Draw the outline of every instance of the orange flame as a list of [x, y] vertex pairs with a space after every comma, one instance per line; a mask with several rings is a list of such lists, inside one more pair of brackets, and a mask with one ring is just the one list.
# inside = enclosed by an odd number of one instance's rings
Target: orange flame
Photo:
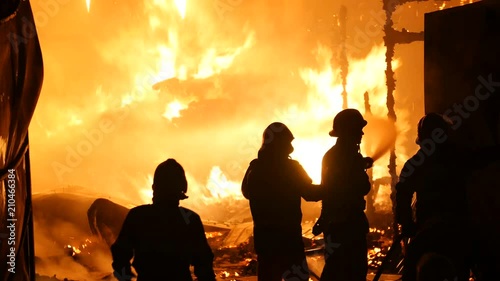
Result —
[[[331, 50], [324, 46], [319, 46], [315, 51], [319, 65], [319, 69], [307, 68], [301, 69], [300, 73], [302, 78], [308, 86], [309, 90], [307, 97], [309, 103], [300, 107], [296, 105], [291, 106], [287, 112], [279, 114], [282, 120], [292, 120], [295, 127], [291, 130], [298, 133], [294, 142], [295, 152], [291, 155], [302, 164], [315, 183], [319, 183], [321, 175], [321, 161], [324, 154], [334, 143], [334, 139], [328, 137], [327, 133], [331, 128], [333, 116], [342, 110], [342, 85], [340, 77], [340, 68], [333, 68], [330, 62], [332, 55]], [[364, 94], [367, 90], [370, 96], [371, 111], [374, 116], [383, 120], [387, 120], [386, 91], [384, 70], [385, 70], [385, 47], [381, 45], [373, 48], [365, 59], [350, 59], [349, 72], [347, 79], [348, 103], [350, 108], [356, 108], [363, 112], [364, 104]], [[377, 156], [381, 158], [373, 168], [374, 179], [388, 175], [387, 167], [388, 154]], [[408, 116], [402, 116], [398, 121], [399, 131], [409, 128], [407, 124]], [[364, 154], [368, 153], [366, 143], [362, 142], [362, 150]], [[400, 62], [396, 59], [393, 63], [393, 69], [399, 68]], [[403, 155], [406, 151], [401, 144], [398, 148]], [[381, 132], [374, 139], [385, 137]], [[388, 126], [392, 126], [392, 123], [388, 122]]]

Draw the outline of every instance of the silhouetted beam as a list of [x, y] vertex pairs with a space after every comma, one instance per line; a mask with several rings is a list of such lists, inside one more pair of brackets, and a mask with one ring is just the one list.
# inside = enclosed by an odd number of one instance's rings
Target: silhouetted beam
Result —
[[423, 41], [424, 39], [424, 32], [410, 32], [405, 29], [401, 31], [396, 30], [392, 29], [388, 29], [386, 32], [387, 39], [386, 40], [391, 42], [395, 44], [408, 44], [417, 41]]

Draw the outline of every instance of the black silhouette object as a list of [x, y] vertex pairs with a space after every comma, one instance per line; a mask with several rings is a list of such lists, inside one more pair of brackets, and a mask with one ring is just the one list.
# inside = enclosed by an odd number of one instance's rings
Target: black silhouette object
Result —
[[265, 129], [263, 136], [262, 145], [258, 153], [258, 158], [251, 161], [242, 183], [242, 193], [249, 201], [254, 224], [254, 244], [258, 262], [258, 281], [264, 281], [299, 280], [309, 280], [309, 271], [305, 256], [301, 225], [302, 219], [301, 198], [310, 201], [318, 201], [320, 197], [320, 189], [317, 185], [313, 185], [311, 179], [301, 165], [296, 161], [291, 159], [290, 155], [293, 151], [292, 141], [294, 136], [284, 123], [274, 122]]
[[98, 198], [92, 203], [87, 212], [87, 217], [92, 234], [95, 235], [104, 240], [108, 248], [115, 242], [116, 238], [120, 231], [124, 221], [130, 209], [103, 198]]
[[[469, 280], [474, 237], [468, 217], [467, 180], [471, 172], [486, 165], [499, 157], [498, 148], [486, 148], [482, 150], [476, 150], [461, 148], [452, 142], [449, 136], [452, 124], [446, 117], [436, 113], [430, 113], [422, 117], [418, 124], [418, 137], [416, 142], [421, 148], [405, 164], [401, 172], [400, 179], [396, 186], [396, 220], [401, 226], [403, 237], [412, 238], [406, 250], [403, 271], [403, 281], [416, 281], [417, 267], [420, 259], [427, 253], [435, 253], [450, 259], [457, 275], [457, 281]], [[415, 216], [412, 209], [412, 200], [416, 193]]]
[[[367, 240], [366, 236], [369, 230], [368, 221], [364, 212], [366, 205], [364, 198], [370, 191], [371, 185], [366, 170], [373, 165], [373, 159], [360, 155], [359, 148], [363, 134], [363, 128], [368, 124], [357, 109], [345, 109], [336, 115], [333, 121], [333, 129], [329, 135], [337, 138], [336, 144], [324, 154], [322, 165], [322, 185], [324, 192], [322, 203], [322, 212], [316, 228], [316, 232], [323, 232], [326, 245], [325, 252], [325, 265], [320, 280], [337, 280], [366, 281], [368, 267], [367, 254]], [[336, 247], [327, 247], [332, 244]]]
[[[153, 204], [139, 206], [130, 210], [123, 224], [121, 231], [111, 249], [113, 260], [114, 275], [120, 280], [129, 280], [132, 276], [131, 265], [136, 270], [138, 281], [159, 280], [169, 280], [192, 281], [190, 266], [194, 266], [194, 273], [199, 281], [215, 281], [215, 275], [213, 269], [213, 254], [208, 244], [200, 217], [195, 212], [179, 206], [179, 201], [187, 198], [187, 183], [183, 167], [173, 159], [168, 159], [157, 167], [154, 175], [153, 190]], [[133, 264], [129, 263], [133, 257]]]

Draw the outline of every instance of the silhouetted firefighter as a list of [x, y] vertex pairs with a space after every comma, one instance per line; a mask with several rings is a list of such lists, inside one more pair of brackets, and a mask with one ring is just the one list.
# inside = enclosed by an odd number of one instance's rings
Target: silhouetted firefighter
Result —
[[[468, 218], [467, 185], [467, 179], [473, 170], [484, 166], [498, 158], [498, 148], [490, 148], [474, 151], [463, 148], [459, 148], [449, 140], [449, 134], [452, 123], [437, 113], [429, 113], [418, 122], [418, 137], [416, 142], [420, 147], [417, 153], [406, 162], [401, 172], [400, 179], [396, 186], [396, 219], [402, 228], [402, 237], [412, 238], [407, 248], [404, 262], [403, 281], [416, 281], [418, 261], [427, 253], [434, 253], [450, 261], [459, 281], [469, 280], [470, 262], [473, 257], [472, 246], [475, 230], [471, 229], [471, 225]], [[416, 192], [415, 221], [411, 205], [413, 196]], [[486, 278], [481, 280], [494, 280], [499, 276], [490, 276], [491, 279]]]
[[254, 224], [254, 243], [258, 261], [258, 281], [265, 281], [300, 280], [309, 280], [309, 271], [305, 256], [301, 224], [302, 220], [301, 203], [301, 198], [311, 201], [318, 201], [320, 197], [320, 189], [316, 186], [303, 168], [297, 161], [290, 159], [290, 155], [294, 149], [292, 145], [293, 134], [284, 124], [276, 122], [269, 125], [265, 130], [263, 134], [262, 146], [258, 152], [258, 158], [251, 161], [242, 183], [242, 193], [249, 201]]
[[364, 212], [366, 203], [364, 197], [369, 193], [371, 186], [366, 170], [373, 165], [373, 159], [360, 155], [359, 148], [363, 133], [363, 129], [367, 124], [360, 112], [354, 109], [345, 109], [336, 115], [333, 121], [333, 130], [328, 134], [338, 138], [335, 145], [324, 155], [322, 163], [322, 187], [324, 191], [321, 216], [313, 230], [316, 235], [323, 232], [325, 244], [325, 265], [320, 280], [357, 281], [366, 281], [368, 267], [367, 254], [367, 240], [366, 236], [369, 230], [369, 224]]
[[153, 204], [139, 206], [130, 210], [124, 222], [120, 233], [116, 241], [111, 248], [113, 259], [114, 276], [120, 280], [130, 280], [133, 276], [131, 269], [131, 261], [133, 257], [133, 266], [138, 275], [137, 281], [161, 280], [192, 281], [190, 265], [194, 266], [194, 273], [199, 281], [215, 281], [215, 275], [213, 269], [213, 254], [208, 244], [200, 217], [195, 212], [179, 206], [179, 201], [187, 198], [187, 182], [183, 167], [173, 159], [168, 159], [157, 167], [154, 175], [153, 186]]
[[111, 246], [115, 241], [129, 210], [129, 209], [113, 202], [107, 199], [99, 198], [92, 203], [87, 212], [89, 226], [93, 235], [98, 236], [106, 242], [108, 246]]

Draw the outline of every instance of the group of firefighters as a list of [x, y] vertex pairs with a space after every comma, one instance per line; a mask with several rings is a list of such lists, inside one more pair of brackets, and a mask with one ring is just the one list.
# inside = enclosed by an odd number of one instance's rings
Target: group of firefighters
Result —
[[[365, 214], [365, 197], [372, 187], [366, 171], [372, 167], [373, 159], [360, 154], [360, 146], [366, 121], [357, 109], [346, 109], [336, 115], [329, 135], [337, 138], [335, 145], [326, 152], [322, 161], [321, 183], [316, 185], [297, 161], [291, 159], [293, 135], [284, 123], [271, 123], [264, 131], [262, 143], [257, 158], [251, 161], [242, 182], [242, 194], [248, 199], [254, 224], [254, 243], [257, 256], [259, 281], [301, 280], [308, 281], [310, 277], [303, 242], [301, 200], [322, 202], [322, 212], [313, 230], [316, 235], [323, 234], [325, 245], [325, 264], [319, 280], [366, 281], [368, 271], [367, 250], [368, 219]], [[473, 243], [466, 232], [469, 214], [467, 210], [466, 179], [473, 169], [494, 160], [498, 153], [473, 153], [458, 148], [448, 137], [451, 123], [442, 115], [431, 113], [423, 117], [418, 125], [417, 145], [432, 142], [433, 151], [420, 149], [403, 167], [396, 189], [395, 217], [401, 227], [400, 235], [411, 242], [406, 246], [402, 281], [440, 280], [468, 280], [472, 267], [481, 280], [491, 280], [493, 272], [481, 263]], [[206, 239], [200, 217], [192, 211], [179, 206], [179, 201], [187, 198], [187, 183], [183, 167], [172, 158], [156, 167], [153, 186], [153, 204], [132, 208], [124, 222], [120, 233], [112, 247], [114, 276], [120, 280], [131, 280], [135, 269], [138, 281], [157, 280], [192, 280], [190, 266], [194, 266], [194, 273], [199, 281], [214, 281], [213, 254]], [[412, 202], [415, 193], [417, 199], [414, 209]]]

